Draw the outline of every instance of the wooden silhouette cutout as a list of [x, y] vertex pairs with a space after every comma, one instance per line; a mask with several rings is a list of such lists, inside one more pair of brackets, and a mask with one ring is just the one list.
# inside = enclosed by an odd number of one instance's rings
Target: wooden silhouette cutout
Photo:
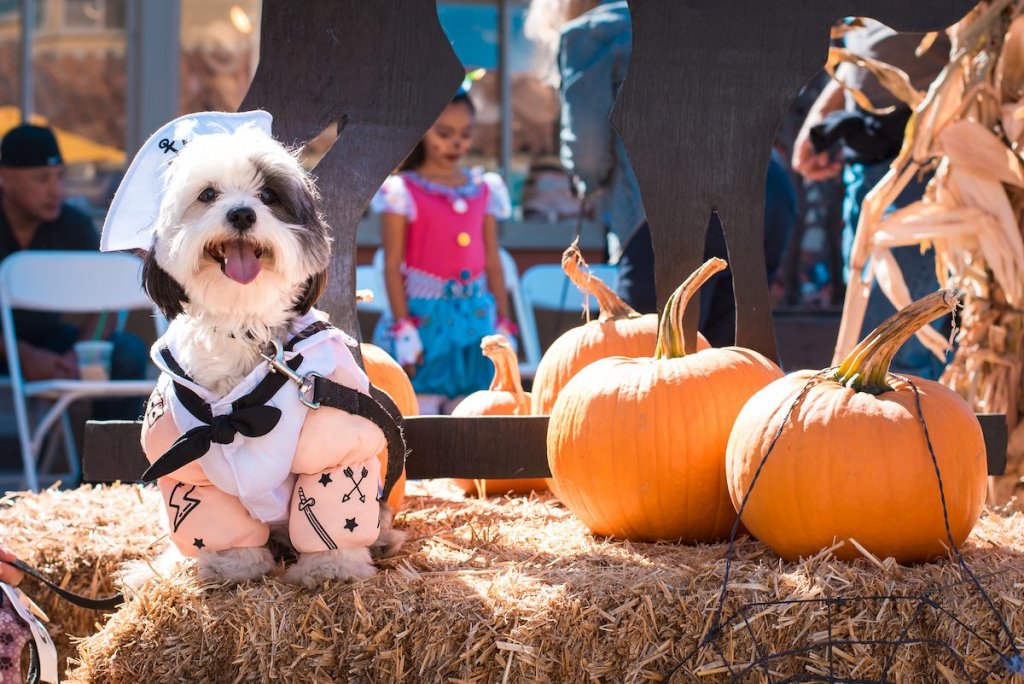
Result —
[[336, 326], [355, 335], [358, 331], [354, 298], [356, 230], [372, 196], [392, 170], [403, 160], [455, 94], [465, 73], [439, 23], [434, 0], [403, 0], [397, 3], [360, 0], [265, 0], [262, 8], [260, 63], [240, 110], [262, 108], [274, 115], [273, 134], [285, 144], [303, 144], [336, 122], [339, 138], [315, 169], [328, 221], [334, 232], [333, 256], [328, 291], [318, 304]]
[[[768, 163], [775, 132], [800, 89], [825, 64], [831, 25], [845, 16], [869, 16], [899, 31], [928, 31], [942, 29], [958, 21], [976, 2], [969, 0], [629, 0], [634, 35], [630, 69], [612, 113], [613, 125], [623, 138], [639, 182], [652, 233], [659, 305], [702, 262], [705, 234], [713, 210], [722, 218], [736, 298], [736, 343], [777, 359], [763, 251], [764, 193]], [[696, 308], [687, 312], [686, 323], [690, 330], [696, 330]]]

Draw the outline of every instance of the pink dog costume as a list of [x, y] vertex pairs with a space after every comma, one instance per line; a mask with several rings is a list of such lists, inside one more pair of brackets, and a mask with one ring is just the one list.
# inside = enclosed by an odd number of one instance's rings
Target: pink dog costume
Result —
[[[142, 447], [152, 464], [176, 451], [192, 461], [158, 479], [166, 506], [172, 541], [184, 555], [267, 544], [270, 525], [287, 522], [292, 545], [301, 553], [371, 545], [378, 537], [381, 488], [378, 454], [389, 445], [383, 431], [372, 423], [359, 420], [354, 430], [350, 413], [360, 413], [358, 396], [351, 412], [326, 406], [313, 410], [304, 403], [296, 385], [280, 373], [271, 373], [268, 361], [260, 364], [240, 384], [223, 397], [217, 397], [187, 377], [174, 358], [181, 326], [172, 321], [166, 334], [152, 347], [152, 359], [163, 372], [148, 404], [142, 432]], [[369, 382], [348, 348], [355, 343], [348, 335], [326, 323], [326, 316], [315, 309], [292, 322], [292, 338], [283, 346], [283, 360], [299, 377], [313, 371], [336, 383], [335, 390], [355, 389], [371, 405]]]

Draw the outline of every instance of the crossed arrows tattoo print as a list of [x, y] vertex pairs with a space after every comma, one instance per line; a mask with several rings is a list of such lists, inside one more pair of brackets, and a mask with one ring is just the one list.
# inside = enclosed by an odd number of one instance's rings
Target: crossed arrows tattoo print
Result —
[[352, 482], [353, 486], [348, 493], [344, 494], [342, 498], [342, 502], [348, 502], [351, 498], [354, 492], [358, 492], [359, 500], [363, 504], [366, 500], [366, 496], [361, 490], [360, 486], [369, 473], [366, 467], [361, 468], [361, 478], [357, 481], [354, 476], [354, 472], [351, 467], [347, 467], [343, 470], [343, 474]]

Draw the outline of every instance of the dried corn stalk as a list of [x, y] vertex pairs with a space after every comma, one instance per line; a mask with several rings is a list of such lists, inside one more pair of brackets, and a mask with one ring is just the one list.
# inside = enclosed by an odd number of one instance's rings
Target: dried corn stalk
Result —
[[[865, 274], [848, 287], [835, 358], [842, 359], [857, 342], [870, 290], [874, 282], [898, 309], [910, 303], [910, 296], [891, 251], [892, 247], [914, 245], [935, 247], [937, 276], [943, 287], [959, 287], [966, 292], [955, 353], [941, 380], [959, 393], [979, 412], [1006, 413], [1012, 434], [1007, 478], [992, 497], [1001, 502], [1024, 482], [1024, 402], [1020, 401], [1024, 352], [1024, 243], [1021, 232], [1024, 204], [1024, 0], [984, 0], [950, 31], [952, 60], [913, 109], [900, 155], [892, 164], [889, 172], [865, 199], [851, 255], [850, 272]], [[916, 174], [935, 171], [922, 200], [886, 215], [886, 210]], [[938, 333], [926, 326], [918, 336], [926, 346], [942, 358], [948, 346]], [[913, 102], [897, 73], [882, 81], [901, 99]], [[833, 53], [829, 63], [851, 56]]]

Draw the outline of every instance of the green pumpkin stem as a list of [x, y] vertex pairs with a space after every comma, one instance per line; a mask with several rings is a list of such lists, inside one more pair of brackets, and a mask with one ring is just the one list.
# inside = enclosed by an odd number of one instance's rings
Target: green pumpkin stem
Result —
[[609, 320], [614, 320], [638, 317], [642, 316], [619, 297], [599, 278], [590, 273], [580, 251], [577, 238], [563, 253], [561, 263], [563, 270], [574, 285], [585, 294], [594, 296], [598, 302], [599, 312], [598, 320], [602, 322]]
[[889, 370], [893, 357], [900, 347], [925, 325], [955, 309], [959, 304], [964, 292], [958, 289], [948, 289], [935, 292], [914, 302], [887, 319], [862, 340], [849, 354], [830, 378], [854, 390], [878, 395], [893, 389], [888, 383]]
[[713, 256], [689, 276], [672, 294], [667, 301], [661, 317], [655, 355], [656, 359], [679, 358], [686, 356], [686, 335], [683, 324], [684, 313], [690, 300], [711, 276], [727, 268], [727, 261]]

